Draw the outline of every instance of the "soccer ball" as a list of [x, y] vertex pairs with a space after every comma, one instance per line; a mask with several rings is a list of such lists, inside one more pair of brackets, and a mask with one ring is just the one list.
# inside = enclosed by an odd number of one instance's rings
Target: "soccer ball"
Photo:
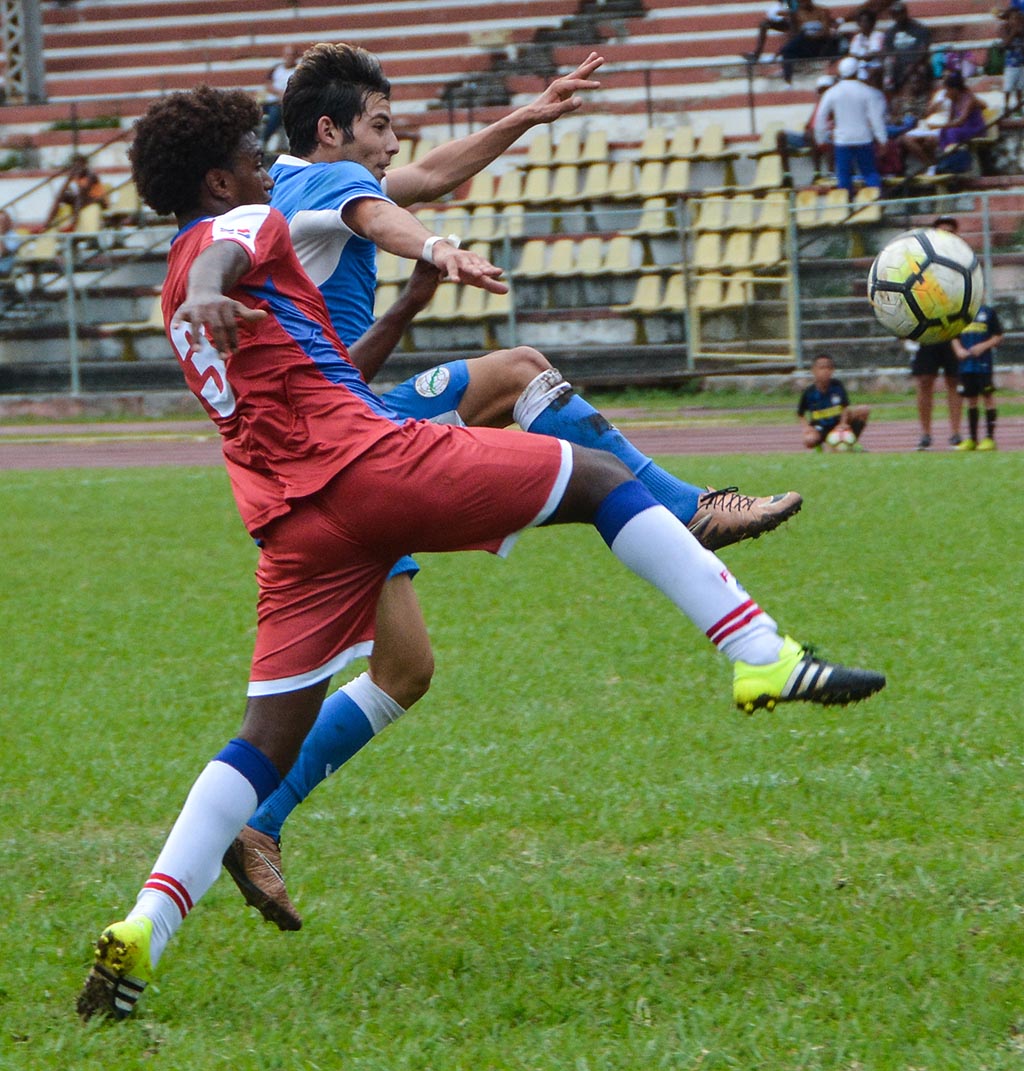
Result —
[[846, 452], [852, 449], [856, 441], [856, 438], [852, 430], [848, 427], [836, 427], [828, 433], [825, 440], [827, 445], [833, 450], [837, 452]]
[[972, 321], [981, 303], [983, 292], [982, 269], [971, 247], [957, 235], [941, 229], [927, 228], [905, 233], [892, 240], [881, 250], [871, 267], [868, 279], [868, 295], [878, 322], [893, 335], [926, 344], [949, 340], [962, 332]]

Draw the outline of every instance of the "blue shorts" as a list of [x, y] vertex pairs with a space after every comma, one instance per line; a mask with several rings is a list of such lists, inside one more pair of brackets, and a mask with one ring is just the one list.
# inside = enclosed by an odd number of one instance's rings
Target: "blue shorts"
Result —
[[[381, 396], [400, 417], [407, 419], [421, 419], [432, 420], [456, 412], [468, 385], [469, 375], [465, 360], [457, 360], [433, 368], [409, 378]], [[420, 568], [412, 557], [406, 556], [398, 561], [389, 574], [389, 578], [398, 575], [407, 574], [414, 577]]]
[[401, 418], [433, 420], [456, 411], [461, 402], [469, 382], [468, 368], [465, 360], [458, 360], [431, 368], [406, 380], [381, 396]]

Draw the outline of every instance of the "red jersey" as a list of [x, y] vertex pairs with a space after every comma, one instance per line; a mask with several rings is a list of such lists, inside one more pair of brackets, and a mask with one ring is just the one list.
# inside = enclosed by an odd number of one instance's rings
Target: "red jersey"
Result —
[[[217, 426], [235, 498], [246, 528], [254, 534], [269, 521], [289, 511], [289, 501], [318, 492], [338, 472], [394, 428], [398, 420], [365, 383], [331, 325], [323, 299], [294, 254], [288, 226], [280, 212], [265, 205], [247, 205], [216, 217], [198, 219], [181, 230], [172, 243], [162, 298], [163, 320], [188, 384]], [[225, 360], [206, 337], [194, 338], [189, 324], [170, 324], [175, 312], [185, 300], [189, 271], [196, 257], [214, 241], [233, 240], [249, 253], [250, 267], [228, 295], [248, 307], [265, 310], [268, 316], [253, 324], [240, 324], [238, 349]]]

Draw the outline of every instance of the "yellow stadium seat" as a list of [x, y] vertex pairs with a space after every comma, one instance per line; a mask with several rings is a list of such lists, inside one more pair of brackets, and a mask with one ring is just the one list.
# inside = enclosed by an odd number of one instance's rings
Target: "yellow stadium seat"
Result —
[[603, 240], [596, 236], [588, 236], [578, 242], [575, 252], [575, 266], [578, 273], [583, 276], [593, 276], [601, 273], [604, 264], [603, 247]]
[[550, 198], [551, 180], [551, 170], [547, 167], [536, 167], [527, 172], [523, 185], [520, 201], [527, 205], [537, 206], [548, 202]]
[[610, 165], [607, 161], [591, 163], [585, 167], [578, 197], [579, 201], [597, 201], [609, 197], [609, 185]]
[[656, 236], [674, 232], [678, 229], [675, 211], [669, 208], [669, 201], [663, 197], [645, 199], [642, 207], [641, 216], [636, 226], [626, 233], [638, 235]]
[[540, 277], [546, 274], [547, 243], [540, 239], [530, 239], [523, 244], [519, 262], [515, 270], [516, 275], [524, 277]]
[[492, 241], [496, 235], [496, 210], [494, 204], [480, 204], [473, 209], [466, 235], [468, 241]]
[[674, 131], [666, 149], [666, 155], [671, 159], [681, 159], [691, 157], [695, 151], [695, 138], [693, 128], [689, 126], [680, 126]]
[[411, 272], [411, 262], [405, 258], [399, 257], [385, 250], [380, 250], [377, 254], [377, 280], [379, 284], [397, 283], [408, 277]]
[[864, 224], [878, 222], [882, 217], [882, 211], [879, 203], [880, 191], [878, 187], [864, 187], [857, 191], [854, 200], [854, 210], [848, 221], [853, 224]]
[[518, 203], [523, 200], [523, 180], [522, 173], [516, 169], [510, 169], [500, 175], [494, 194], [494, 200], [496, 204], [506, 204]]
[[723, 267], [732, 271], [744, 270], [750, 267], [752, 252], [752, 239], [750, 231], [737, 231], [730, 234], [725, 242], [721, 262]]
[[628, 304], [619, 307], [624, 311], [641, 314], [648, 314], [656, 312], [661, 307], [662, 297], [662, 280], [657, 274], [646, 274], [640, 276], [637, 281], [632, 298]]
[[777, 153], [766, 153], [758, 158], [753, 180], [748, 188], [763, 191], [782, 189], [784, 178], [784, 170], [781, 156]]
[[572, 238], [561, 238], [551, 243], [548, 261], [545, 274], [552, 276], [566, 277], [575, 275], [577, 267], [577, 242]]
[[656, 126], [648, 128], [637, 152], [637, 158], [641, 161], [652, 159], [665, 159], [667, 147], [667, 131], [662, 127]]
[[760, 202], [760, 210], [758, 220], [758, 226], [784, 230], [788, 227], [789, 207], [789, 194], [784, 190], [774, 190], [766, 193]]
[[757, 235], [751, 257], [751, 263], [754, 268], [766, 269], [784, 264], [783, 245], [783, 232], [773, 229], [760, 231]]
[[848, 221], [850, 214], [850, 206], [847, 191], [841, 188], [835, 188], [828, 191], [824, 198], [824, 203], [819, 207], [818, 224], [823, 226], [841, 224]]
[[443, 283], [438, 289], [427, 308], [418, 315], [417, 319], [428, 322], [447, 322], [457, 318], [457, 301], [459, 287], [452, 283]]
[[630, 196], [645, 199], [656, 196], [662, 196], [665, 192], [664, 180], [665, 166], [663, 162], [655, 160], [646, 160], [640, 166], [640, 173], [636, 186]]
[[723, 290], [721, 277], [708, 275], [698, 278], [694, 295], [694, 304], [703, 309], [714, 309], [722, 306], [723, 300]]
[[401, 288], [396, 282], [386, 284], [378, 284], [376, 289], [373, 314], [377, 320], [386, 313], [396, 301]]
[[675, 272], [669, 276], [666, 281], [662, 301], [662, 306], [666, 311], [680, 313], [685, 312], [687, 306], [683, 273]]
[[693, 265], [699, 272], [719, 271], [722, 263], [722, 247], [721, 236], [715, 232], [699, 233], [694, 246]]
[[727, 228], [731, 230], [750, 230], [756, 226], [756, 221], [758, 205], [756, 199], [750, 194], [739, 194], [729, 199], [726, 220]]
[[530, 168], [541, 166], [545, 167], [549, 166], [552, 160], [552, 146], [550, 130], [546, 127], [535, 133], [528, 146], [526, 161], [526, 166]]
[[797, 191], [795, 199], [795, 215], [797, 226], [801, 228], [809, 228], [817, 225], [819, 208], [817, 191], [813, 189], [806, 189]]
[[[690, 161], [686, 159], [673, 159], [666, 165], [662, 181], [662, 192], [669, 195], [682, 196], [690, 191]], [[647, 196], [647, 191], [642, 188], [641, 193]]]
[[570, 130], [561, 134], [551, 156], [551, 163], [555, 165], [566, 164], [579, 164], [582, 148], [579, 132]]
[[549, 193], [549, 200], [556, 203], [568, 203], [576, 200], [578, 192], [578, 180], [579, 168], [574, 165], [561, 165], [555, 168]]
[[728, 202], [724, 196], [712, 196], [700, 199], [697, 203], [696, 219], [694, 226], [697, 231], [715, 231], [724, 230], [726, 225], [726, 213]]
[[587, 135], [577, 162], [583, 164], [607, 161], [609, 157], [609, 151], [607, 131], [603, 126], [590, 131]]
[[639, 265], [639, 258], [637, 254], [637, 246], [629, 235], [616, 235], [610, 239], [604, 253], [602, 272], [606, 274], [623, 275], [632, 274]]
[[[614, 162], [609, 173], [608, 188], [608, 196], [612, 199], [619, 200], [630, 199], [637, 196], [635, 172], [633, 162], [627, 159]], [[660, 189], [656, 192], [660, 194]]]
[[464, 200], [472, 205], [493, 204], [495, 193], [495, 178], [493, 174], [487, 171], [480, 171], [472, 178]]

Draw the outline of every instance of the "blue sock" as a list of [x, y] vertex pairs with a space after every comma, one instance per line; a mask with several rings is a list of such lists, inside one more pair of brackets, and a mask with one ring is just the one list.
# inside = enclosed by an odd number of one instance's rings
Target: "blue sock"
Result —
[[346, 762], [374, 737], [374, 730], [367, 716], [345, 691], [338, 690], [325, 700], [316, 721], [306, 738], [294, 765], [280, 785], [261, 805], [248, 824], [278, 840], [281, 828], [290, 813], [328, 775]]
[[583, 398], [570, 390], [553, 399], [529, 424], [528, 431], [561, 438], [573, 443], [610, 452], [624, 462], [637, 479], [684, 524], [688, 523], [696, 512], [702, 489], [678, 480], [640, 451]]

